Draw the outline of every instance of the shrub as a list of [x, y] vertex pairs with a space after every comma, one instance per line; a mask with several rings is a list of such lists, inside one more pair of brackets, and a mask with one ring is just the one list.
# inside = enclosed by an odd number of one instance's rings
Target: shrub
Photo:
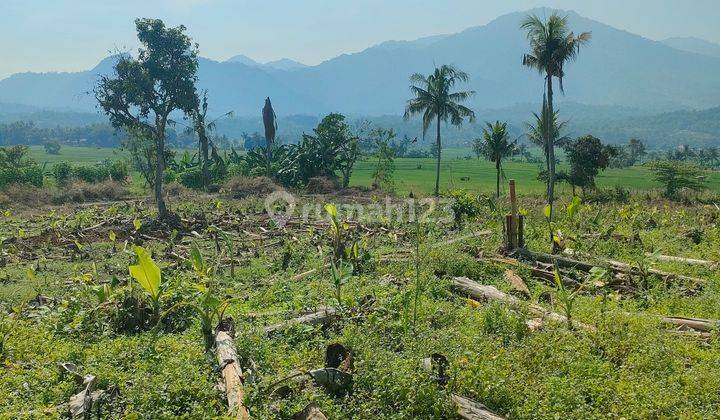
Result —
[[181, 172], [178, 175], [178, 181], [186, 187], [194, 189], [202, 189], [203, 185], [203, 181], [202, 172], [200, 167], [194, 167]]
[[65, 185], [70, 179], [72, 175], [72, 166], [68, 162], [59, 162], [53, 166], [52, 171], [53, 177], [55, 178], [57, 185]]
[[452, 190], [449, 195], [454, 200], [450, 206], [453, 213], [456, 226], [461, 226], [465, 219], [479, 216], [482, 210], [481, 197], [472, 194], [464, 190]]
[[0, 169], [0, 188], [2, 188], [12, 184], [21, 184], [39, 187], [43, 185], [43, 173], [41, 168], [35, 164], [31, 164], [27, 166], [19, 168], [10, 168]]
[[53, 155], [59, 155], [60, 153], [61, 146], [59, 142], [57, 141], [49, 141], [45, 143], [44, 144], [44, 148], [46, 152], [47, 153]]
[[235, 198], [244, 198], [250, 196], [260, 196], [268, 194], [281, 189], [278, 185], [273, 182], [270, 178], [262, 176], [258, 177], [247, 177], [237, 176], [231, 178], [224, 183], [223, 190], [230, 194]]
[[106, 180], [111, 176], [109, 170], [106, 166], [98, 165], [82, 165], [78, 166], [74, 166], [72, 169], [72, 173], [73, 177], [79, 180], [89, 183], [93, 183], [100, 182]]
[[114, 181], [123, 182], [127, 179], [129, 175], [129, 171], [127, 163], [123, 161], [113, 161], [109, 166], [109, 172], [110, 178]]

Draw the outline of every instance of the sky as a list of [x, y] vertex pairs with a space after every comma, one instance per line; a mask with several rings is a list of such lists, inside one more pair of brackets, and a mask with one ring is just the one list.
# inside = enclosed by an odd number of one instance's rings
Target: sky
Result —
[[720, 43], [720, 0], [376, 0], [0, 0], [0, 79], [23, 71], [77, 71], [90, 69], [111, 52], [137, 50], [133, 20], [138, 17], [162, 18], [170, 26], [183, 24], [200, 47], [201, 55], [219, 61], [240, 53], [262, 62], [285, 57], [313, 65], [341, 54], [356, 52], [386, 40], [409, 40], [430, 35], [458, 32], [466, 28], [485, 24], [503, 14], [544, 6], [575, 11], [589, 18], [656, 40], [678, 36], [692, 36]]

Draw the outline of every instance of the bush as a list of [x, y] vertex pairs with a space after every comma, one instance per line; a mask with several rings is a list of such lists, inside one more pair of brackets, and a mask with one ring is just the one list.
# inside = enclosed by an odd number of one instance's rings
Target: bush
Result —
[[480, 216], [482, 209], [481, 196], [476, 196], [464, 190], [453, 190], [449, 194], [453, 201], [450, 207], [453, 213], [456, 226], [461, 226], [465, 219]]
[[65, 185], [70, 179], [72, 175], [72, 166], [67, 162], [59, 162], [53, 166], [52, 171], [53, 177], [55, 178], [57, 185]]
[[203, 185], [202, 170], [198, 167], [194, 167], [181, 172], [178, 175], [178, 182], [188, 188], [197, 189], [202, 189]]
[[34, 186], [39, 187], [43, 185], [43, 173], [41, 168], [35, 164], [31, 164], [27, 166], [19, 168], [10, 168], [0, 169], [0, 189], [10, 185], [15, 184], [31, 185]]
[[267, 195], [282, 188], [273, 182], [270, 178], [262, 176], [258, 177], [250, 177], [236, 176], [238, 177], [233, 177], [226, 181], [222, 189], [236, 198], [244, 198], [250, 196], [258, 196]]
[[91, 166], [87, 165], [83, 165], [79, 166], [74, 166], [72, 170], [72, 174], [74, 178], [89, 183], [95, 183], [99, 182], [104, 181], [110, 178], [110, 174], [109, 170], [106, 166], [96, 165]]
[[57, 141], [50, 141], [45, 143], [44, 144], [44, 148], [46, 152], [47, 153], [53, 155], [59, 155], [60, 153], [61, 146], [59, 142]]
[[588, 192], [585, 197], [585, 201], [589, 203], [608, 203], [612, 202], [621, 203], [625, 203], [629, 202], [630, 196], [630, 191], [626, 188], [617, 184], [614, 188], [597, 188]]
[[109, 166], [109, 173], [110, 177], [113, 181], [122, 182], [126, 181], [129, 175], [129, 171], [127, 163], [123, 161], [113, 161]]

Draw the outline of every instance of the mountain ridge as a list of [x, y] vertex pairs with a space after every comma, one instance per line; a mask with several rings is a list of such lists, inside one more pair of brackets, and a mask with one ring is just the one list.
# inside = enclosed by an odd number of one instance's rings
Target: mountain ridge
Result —
[[[212, 112], [221, 113], [231, 109], [239, 115], [256, 115], [265, 97], [271, 96], [277, 112], [287, 114], [319, 114], [335, 111], [351, 114], [372, 116], [402, 114], [405, 102], [409, 98], [408, 77], [414, 72], [429, 73], [435, 63], [455, 64], [471, 76], [469, 88], [479, 92], [468, 104], [475, 109], [505, 108], [520, 103], [537, 102], [542, 93], [542, 77], [536, 72], [521, 65], [521, 58], [528, 48], [524, 33], [519, 28], [521, 19], [529, 13], [549, 14], [552, 9], [542, 8], [503, 15], [483, 25], [471, 27], [453, 34], [433, 35], [408, 41], [386, 41], [352, 54], [342, 54], [316, 65], [290, 68], [274, 68], [245, 56], [235, 56], [223, 62], [200, 58], [199, 88], [209, 90]], [[582, 49], [577, 62], [569, 64], [565, 80], [566, 96], [557, 98], [597, 106], [621, 106], [646, 109], [654, 113], [685, 109], [709, 108], [720, 104], [720, 79], [712, 76], [720, 73], [720, 58], [684, 51], [584, 17], [572, 11], [559, 11], [569, 17], [571, 29], [577, 32], [590, 31], [594, 34], [590, 45]], [[111, 71], [110, 61], [104, 59], [94, 69], [73, 73], [22, 73], [0, 80], [0, 102], [14, 103], [44, 107], [57, 107], [88, 111], [96, 108], [90, 92], [100, 73]]]

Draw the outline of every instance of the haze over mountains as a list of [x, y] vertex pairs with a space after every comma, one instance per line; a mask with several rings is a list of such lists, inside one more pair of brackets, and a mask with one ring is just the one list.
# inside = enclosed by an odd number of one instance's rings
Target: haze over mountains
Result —
[[[521, 58], [528, 48], [524, 34], [519, 28], [521, 20], [528, 12], [518, 12], [499, 17], [486, 25], [469, 28], [459, 33], [431, 36], [412, 41], [388, 41], [354, 54], [344, 54], [312, 67], [287, 59], [262, 64], [241, 54], [222, 62], [200, 58], [199, 86], [209, 91], [212, 114], [233, 110], [237, 116], [257, 116], [266, 96], [270, 96], [279, 115], [316, 115], [336, 111], [356, 116], [401, 115], [409, 95], [408, 78], [414, 72], [429, 73], [435, 64], [452, 63], [470, 74], [470, 88], [477, 92], [469, 105], [484, 115], [516, 114], [521, 108], [525, 120], [529, 119], [528, 109], [536, 109], [543, 92], [542, 76], [521, 65]], [[589, 124], [599, 124], [603, 119], [643, 117], [664, 112], [704, 109], [720, 106], [720, 45], [693, 38], [674, 38], [658, 42], [615, 28], [568, 11], [570, 26], [575, 32], [592, 31], [592, 42], [580, 52], [578, 61], [569, 65], [564, 83], [567, 95], [556, 95], [561, 107], [587, 116]], [[88, 112], [96, 110], [91, 91], [99, 75], [110, 73], [116, 59], [110, 56], [88, 71], [73, 73], [19, 73], [0, 81], [0, 103]], [[543, 16], [551, 13], [550, 9], [536, 9], [529, 12]]]

